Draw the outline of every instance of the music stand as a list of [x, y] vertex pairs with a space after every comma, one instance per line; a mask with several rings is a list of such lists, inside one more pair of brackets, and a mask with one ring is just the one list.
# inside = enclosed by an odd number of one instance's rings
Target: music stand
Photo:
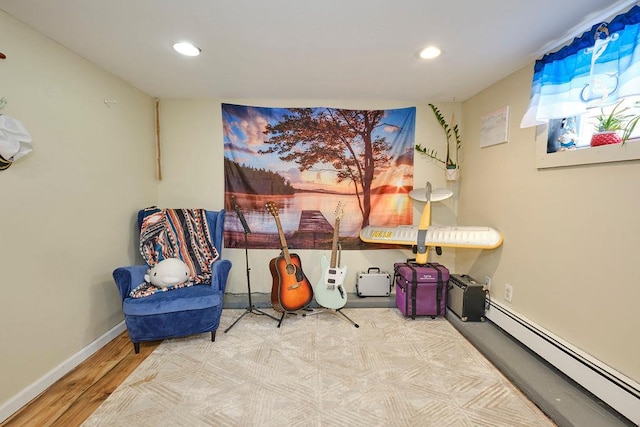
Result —
[[245, 251], [246, 269], [247, 282], [248, 296], [248, 305], [245, 309], [245, 312], [238, 318], [223, 332], [226, 333], [248, 313], [265, 316], [269, 317], [278, 322], [278, 328], [280, 325], [281, 320], [256, 308], [252, 301], [250, 278], [250, 270], [248, 256], [248, 236], [251, 232], [249, 227], [240, 209], [235, 200], [235, 196], [232, 196], [232, 203], [244, 230]]

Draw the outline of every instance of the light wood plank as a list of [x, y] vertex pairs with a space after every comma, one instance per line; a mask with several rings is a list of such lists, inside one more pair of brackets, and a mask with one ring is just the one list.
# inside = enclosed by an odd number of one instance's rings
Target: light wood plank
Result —
[[105, 375], [97, 381], [71, 404], [68, 408], [51, 426], [72, 426], [79, 425], [87, 419], [146, 358], [149, 355], [153, 352], [159, 343], [152, 343], [141, 344], [139, 355], [135, 353], [132, 348], [120, 362], [116, 365]]
[[54, 384], [48, 389], [4, 422], [0, 426], [40, 426], [44, 427], [60, 425], [71, 426], [81, 424], [124, 380], [159, 345], [160, 341], [155, 342], [141, 343], [140, 354], [135, 354], [133, 348], [126, 331], [125, 331]]

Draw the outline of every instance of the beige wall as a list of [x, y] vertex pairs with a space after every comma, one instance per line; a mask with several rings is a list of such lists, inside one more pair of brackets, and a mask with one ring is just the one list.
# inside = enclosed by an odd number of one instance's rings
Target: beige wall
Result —
[[[139, 207], [156, 202], [154, 120], [153, 99], [37, 33], [0, 11], [0, 49], [8, 57], [0, 62], [0, 97], [5, 97], [9, 103], [0, 112], [20, 120], [33, 138], [34, 151], [0, 174], [0, 286], [2, 290], [0, 297], [0, 406], [122, 321], [121, 305], [110, 274], [115, 267], [136, 261], [137, 250], [132, 232], [135, 212]], [[110, 109], [103, 102], [104, 98], [118, 100]]]
[[[465, 151], [460, 193], [459, 222], [493, 225], [504, 233], [504, 245], [497, 251], [458, 251], [456, 267], [479, 277], [492, 276], [492, 297], [577, 347], [636, 381], [640, 380], [640, 348], [638, 310], [640, 291], [637, 275], [640, 199], [637, 188], [640, 181], [640, 162], [634, 161], [538, 170], [535, 163], [536, 135], [540, 143], [546, 143], [546, 132], [542, 129], [520, 129], [519, 124], [527, 105], [533, 68], [531, 64], [463, 103]], [[509, 143], [485, 148], [479, 147], [481, 117], [505, 105], [510, 105]], [[511, 305], [502, 299], [505, 282], [513, 286], [513, 299]]]
[[[223, 142], [221, 103], [275, 107], [303, 107], [326, 106], [339, 108], [382, 109], [408, 107], [405, 103], [387, 102], [348, 103], [334, 100], [302, 101], [272, 100], [199, 100], [163, 99], [160, 103], [162, 137], [163, 169], [163, 180], [159, 187], [159, 206], [164, 207], [203, 207], [217, 209], [222, 208], [224, 199]], [[393, 263], [414, 256], [408, 249], [359, 251], [343, 251], [341, 262], [348, 270], [348, 279], [345, 285], [348, 292], [355, 292], [356, 273], [375, 266], [387, 271], [393, 271]], [[272, 278], [268, 267], [269, 260], [278, 255], [279, 250], [250, 250], [249, 259], [251, 270], [251, 288], [253, 292], [266, 293], [271, 292]], [[439, 150], [444, 151], [444, 134], [426, 104], [417, 107], [416, 130], [416, 139]], [[416, 152], [414, 177], [415, 187], [424, 187], [429, 180], [435, 187], [450, 187], [457, 190], [453, 184], [447, 184], [444, 177], [444, 171]], [[231, 260], [233, 264], [227, 291], [231, 293], [247, 293], [244, 249], [225, 249], [223, 256]], [[294, 250], [300, 256], [303, 269], [311, 282], [315, 284], [321, 275], [319, 263], [323, 252], [308, 250]], [[434, 207], [434, 222], [449, 224], [455, 223], [457, 197]], [[431, 259], [452, 266], [456, 260], [454, 250], [446, 250], [442, 256], [436, 258], [435, 252]], [[454, 112], [460, 115], [460, 104], [441, 104], [442, 111], [448, 117]], [[424, 204], [414, 205], [414, 222], [418, 224]]]

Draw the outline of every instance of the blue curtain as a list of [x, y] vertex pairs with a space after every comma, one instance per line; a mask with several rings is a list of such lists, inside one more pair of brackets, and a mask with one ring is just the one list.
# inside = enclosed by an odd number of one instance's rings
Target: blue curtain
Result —
[[535, 63], [530, 103], [521, 123], [521, 127], [527, 127], [545, 123], [549, 120], [579, 115], [591, 107], [611, 104], [622, 98], [633, 95], [640, 95], [640, 6], [636, 5], [626, 13], [616, 16], [611, 22], [598, 24], [568, 45], [556, 52], [547, 54]]

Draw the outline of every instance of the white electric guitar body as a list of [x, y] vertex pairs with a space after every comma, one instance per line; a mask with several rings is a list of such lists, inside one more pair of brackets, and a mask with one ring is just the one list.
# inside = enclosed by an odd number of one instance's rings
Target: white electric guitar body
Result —
[[416, 263], [421, 264], [427, 263], [428, 247], [448, 247], [490, 249], [496, 248], [502, 244], [503, 238], [500, 232], [490, 227], [462, 226], [431, 226], [431, 202], [444, 200], [452, 195], [451, 190], [437, 189], [432, 192], [430, 183], [427, 183], [427, 189], [418, 189], [410, 191], [410, 197], [417, 201], [426, 202], [419, 226], [404, 225], [397, 227], [382, 227], [368, 226], [361, 229], [360, 236], [362, 241], [370, 243], [380, 243], [409, 245], [416, 246]]
[[341, 201], [336, 208], [335, 215], [336, 217], [333, 236], [331, 258], [330, 262], [325, 255], [322, 256], [321, 263], [321, 269], [322, 275], [314, 289], [314, 296], [318, 304], [323, 307], [337, 310], [345, 306], [347, 299], [344, 283], [347, 271], [346, 267], [339, 268], [337, 260], [339, 230], [340, 220], [343, 215], [343, 206]]

